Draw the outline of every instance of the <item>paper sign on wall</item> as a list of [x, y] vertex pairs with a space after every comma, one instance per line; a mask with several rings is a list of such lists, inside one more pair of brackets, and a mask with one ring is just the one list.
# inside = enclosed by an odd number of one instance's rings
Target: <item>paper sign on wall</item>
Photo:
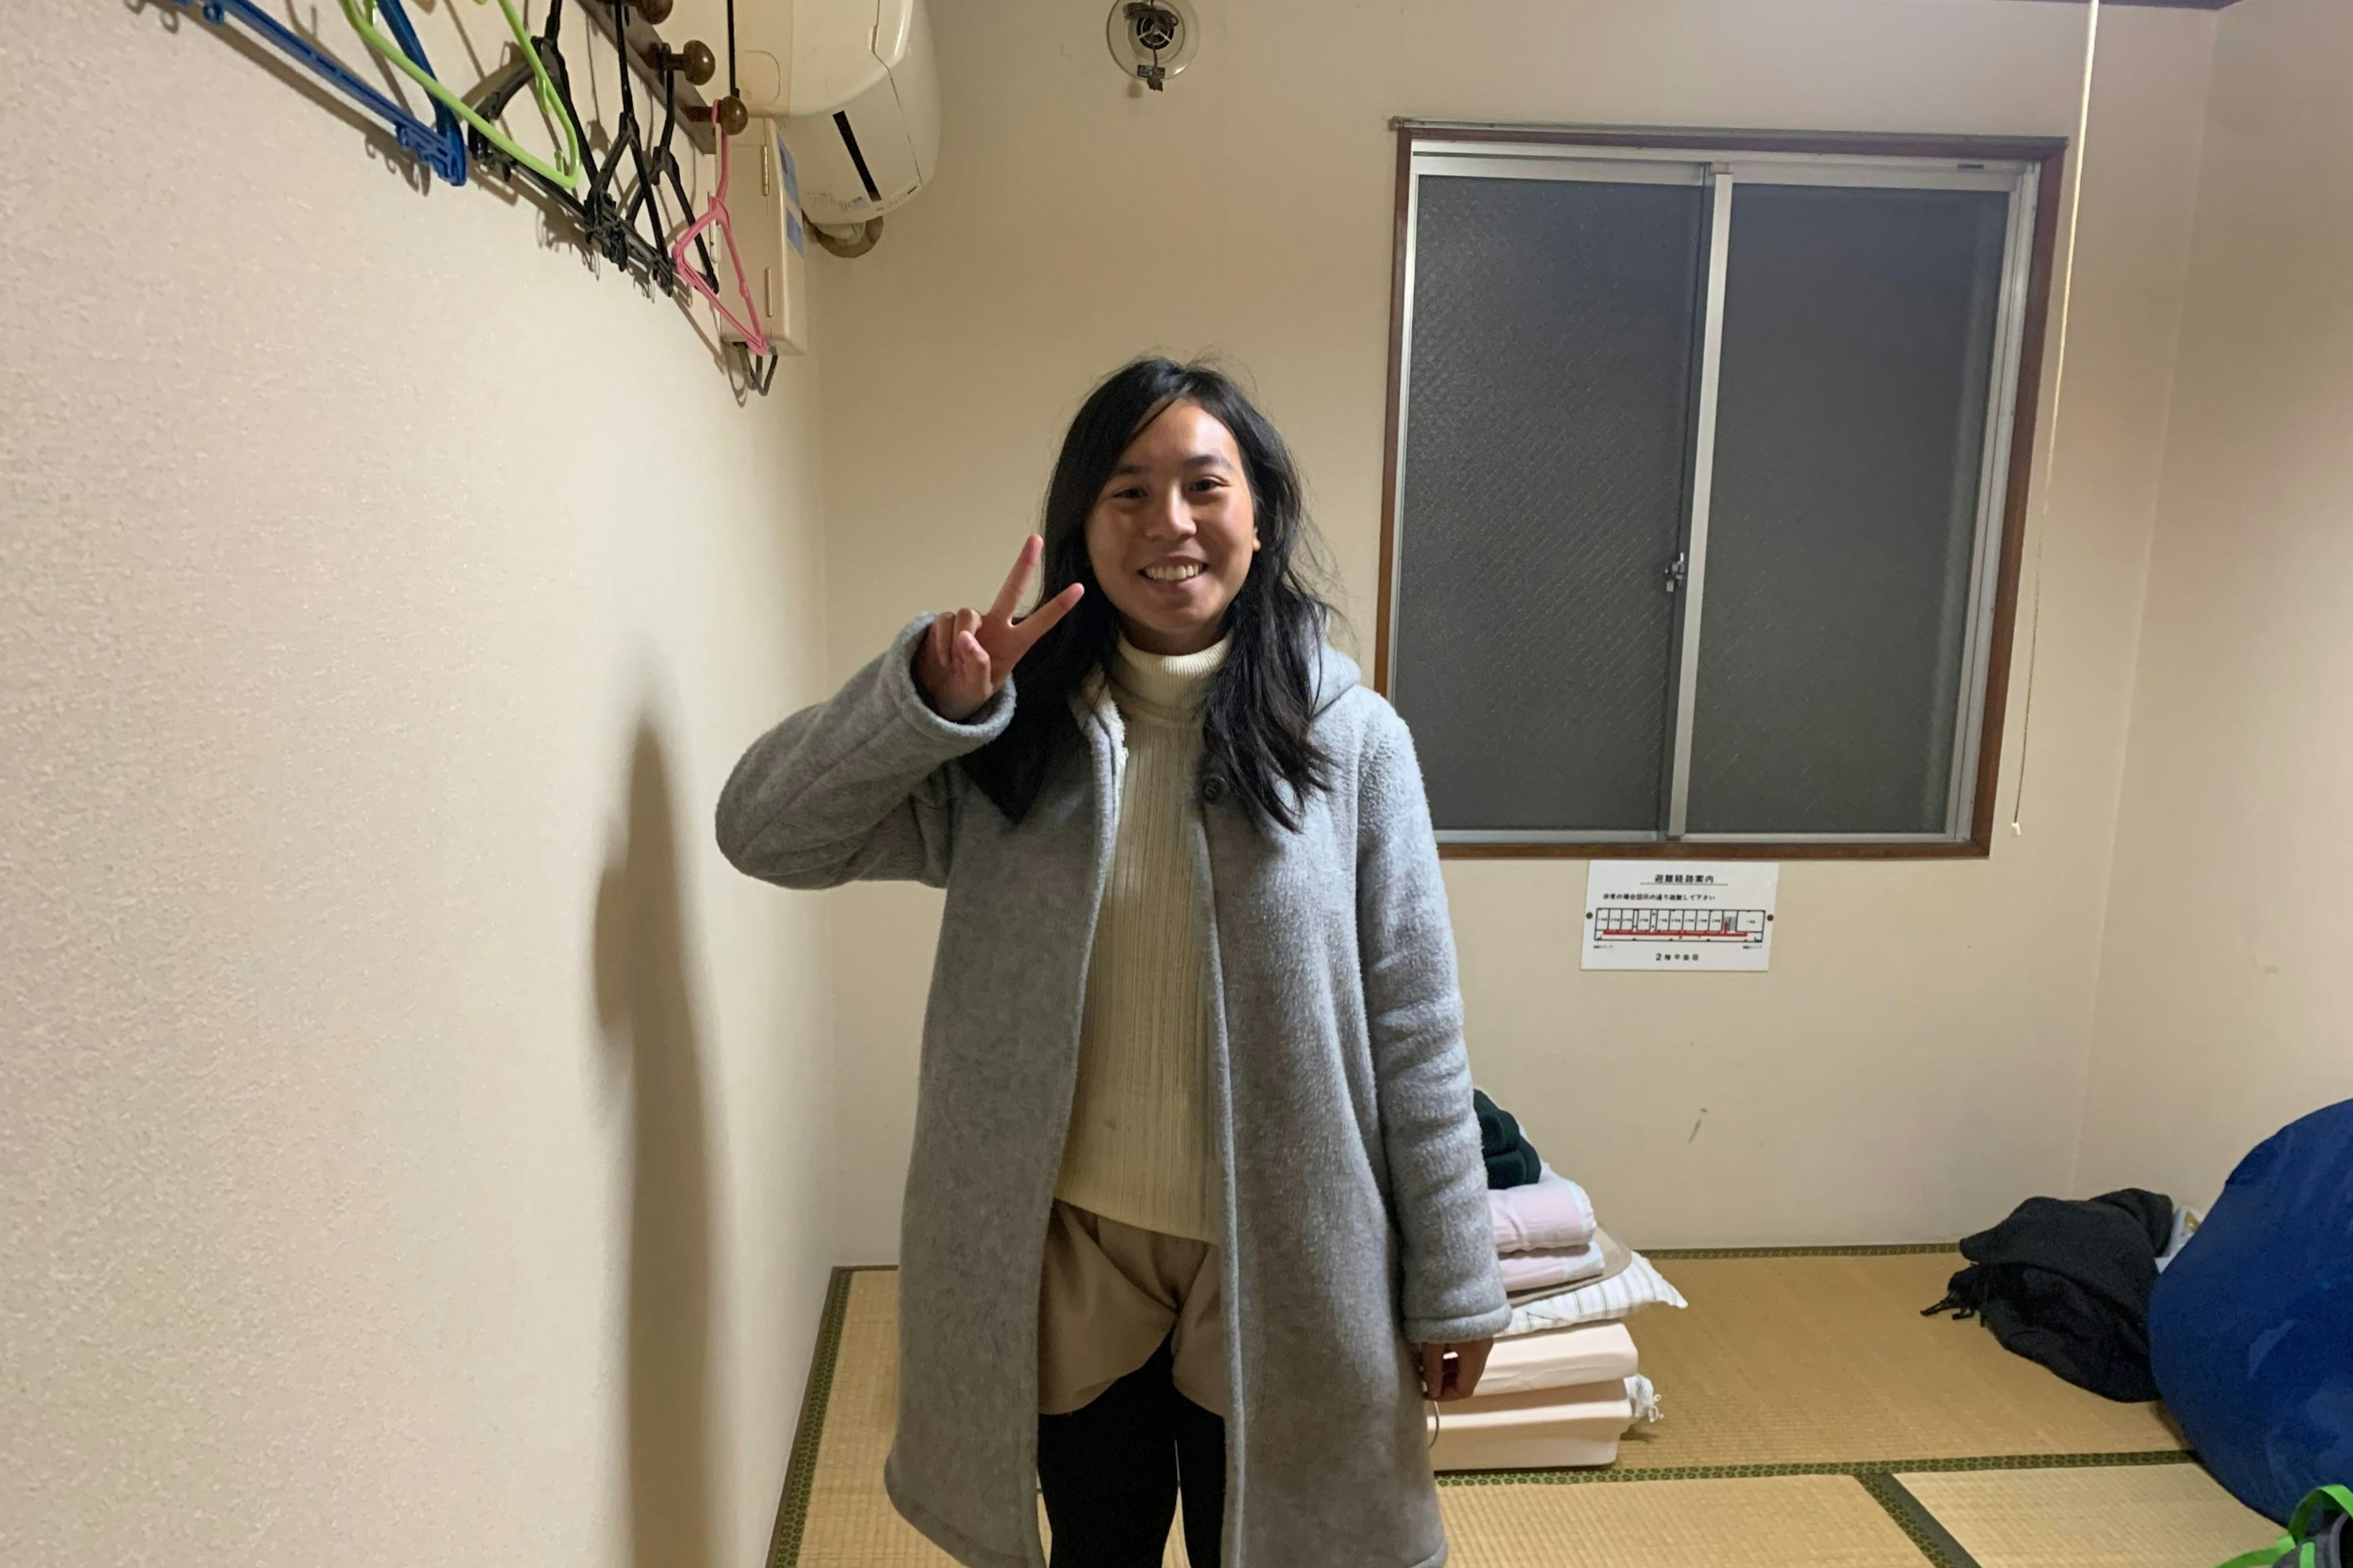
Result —
[[1772, 862], [1617, 861], [1594, 860], [1589, 866], [1582, 963], [1583, 969], [1676, 971], [1763, 971], [1768, 969], [1780, 865]]

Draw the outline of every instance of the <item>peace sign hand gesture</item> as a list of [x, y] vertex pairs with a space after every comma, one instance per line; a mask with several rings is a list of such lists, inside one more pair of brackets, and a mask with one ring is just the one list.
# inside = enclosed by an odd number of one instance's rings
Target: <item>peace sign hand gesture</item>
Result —
[[1042, 540], [1034, 533], [1026, 540], [1014, 566], [987, 615], [966, 607], [936, 616], [920, 644], [913, 673], [919, 689], [936, 713], [953, 722], [962, 722], [988, 701], [1002, 687], [1016, 663], [1081, 600], [1084, 587], [1075, 582], [1017, 623], [1012, 616], [1042, 554]]

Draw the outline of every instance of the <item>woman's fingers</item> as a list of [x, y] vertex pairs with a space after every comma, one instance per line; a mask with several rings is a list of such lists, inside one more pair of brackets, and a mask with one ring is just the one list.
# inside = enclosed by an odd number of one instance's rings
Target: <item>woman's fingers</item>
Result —
[[999, 689], [1014, 664], [1083, 596], [1082, 585], [1074, 583], [1018, 623], [1011, 619], [1042, 556], [1042, 539], [1034, 533], [1025, 540], [1012, 569], [987, 614], [966, 606], [935, 616], [926, 634], [922, 662], [928, 689], [934, 675], [940, 689], [929, 691], [937, 708], [961, 710], [954, 718], [976, 710]]
[[1079, 603], [1084, 593], [1083, 584], [1074, 582], [1067, 586], [1052, 599], [1039, 605], [1014, 626], [1013, 658], [1017, 659], [1024, 654]]
[[1027, 537], [1018, 555], [1016, 563], [1002, 585], [989, 613], [992, 618], [1009, 622], [1027, 587], [1033, 571], [1042, 553], [1042, 538], [1033, 532]]
[[1456, 1382], [1458, 1396], [1467, 1398], [1474, 1394], [1482, 1379], [1493, 1345], [1493, 1338], [1454, 1346], [1457, 1357]]
[[922, 694], [935, 710], [944, 710], [944, 703], [953, 696], [947, 689], [953, 678], [954, 665], [946, 635], [949, 617], [944, 613], [932, 618], [916, 650], [914, 675]]
[[1443, 1400], [1446, 1396], [1444, 1390], [1444, 1349], [1442, 1345], [1426, 1344], [1419, 1347], [1421, 1359], [1420, 1374], [1424, 1397], [1433, 1401]]
[[1420, 1346], [1420, 1373], [1425, 1396], [1434, 1402], [1450, 1402], [1471, 1397], [1481, 1379], [1493, 1343], [1492, 1340], [1458, 1344], [1425, 1344]]

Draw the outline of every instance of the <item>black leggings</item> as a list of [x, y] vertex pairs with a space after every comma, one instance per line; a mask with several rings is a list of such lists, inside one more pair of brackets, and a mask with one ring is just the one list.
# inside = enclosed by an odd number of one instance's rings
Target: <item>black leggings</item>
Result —
[[1186, 1549], [1192, 1568], [1218, 1568], [1225, 1500], [1225, 1431], [1223, 1419], [1186, 1398], [1174, 1387], [1171, 1349], [1166, 1342], [1148, 1362], [1076, 1413], [1040, 1416], [1038, 1465], [1051, 1535], [1051, 1568], [1160, 1568], [1181, 1489]]

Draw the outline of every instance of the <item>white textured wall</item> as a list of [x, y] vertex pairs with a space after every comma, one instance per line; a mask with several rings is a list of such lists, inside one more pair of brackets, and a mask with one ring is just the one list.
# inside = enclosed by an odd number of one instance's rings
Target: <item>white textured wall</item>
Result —
[[2353, 155], [2353, 101], [2345, 91], [2353, 20], [2340, 0], [2247, 0], [2222, 14], [2119, 835], [2083, 1154], [2085, 1190], [2141, 1184], [2204, 1205], [2244, 1151], [2285, 1122], [2353, 1089], [2353, 183], [2337, 174]]
[[[845, 675], [914, 611], [987, 598], [1033, 518], [1060, 428], [1092, 378], [1137, 351], [1223, 349], [1244, 365], [1301, 457], [1361, 632], [1374, 611], [1394, 163], [1389, 116], [1991, 133], [2073, 133], [2084, 9], [1997, 0], [1288, 0], [1278, 5], [1204, 0], [1200, 62], [1162, 98], [1129, 98], [1103, 49], [1103, 5], [1076, 0], [936, 0], [947, 132], [937, 184], [898, 216], [872, 256], [822, 274], [832, 673]], [[2106, 873], [2214, 19], [2200, 13], [2109, 10], [2105, 21], [2058, 484], [2044, 563], [2029, 830], [1982, 862], [1793, 863], [1785, 870], [1775, 973], [1764, 977], [1580, 973], [1576, 957], [1583, 861], [1449, 863], [1476, 1073], [1641, 1244], [1887, 1240], [1959, 1235], [2072, 1178]], [[889, 1258], [911, 1127], [915, 1043], [938, 898], [889, 887], [837, 896], [836, 959], [848, 1217], [860, 1258]], [[2018, 778], [2017, 693], [2000, 804]]]
[[[415, 190], [351, 122], [171, 6], [12, 6], [0, 58], [0, 1562], [16, 1564], [750, 1564], [764, 1552], [831, 1248], [820, 1201], [829, 1121], [823, 911], [737, 879], [711, 847], [708, 808], [741, 743], [821, 686], [813, 364], [788, 364], [771, 398], [740, 406], [692, 321], [541, 240], [536, 213], [482, 188]], [[490, 9], [439, 5], [427, 41], [453, 78], [501, 55]], [[332, 5], [300, 14], [348, 38]]]

